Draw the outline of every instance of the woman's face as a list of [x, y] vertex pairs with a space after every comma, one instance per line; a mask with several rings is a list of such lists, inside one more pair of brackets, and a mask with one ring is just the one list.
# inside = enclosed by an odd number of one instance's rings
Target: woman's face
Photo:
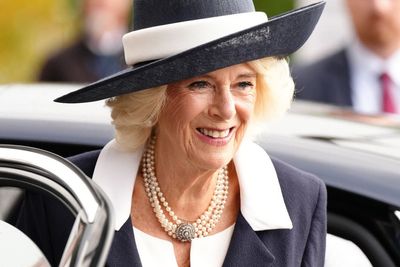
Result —
[[256, 95], [256, 73], [246, 64], [237, 65], [214, 71], [204, 75], [169, 84], [167, 90], [167, 102], [160, 115], [158, 126], [158, 140], [157, 149], [161, 150], [161, 154], [174, 159], [174, 161], [180, 160], [184, 164], [190, 164], [197, 168], [204, 169], [216, 169], [227, 164], [231, 160], [238, 148], [248, 125], [252, 117]]

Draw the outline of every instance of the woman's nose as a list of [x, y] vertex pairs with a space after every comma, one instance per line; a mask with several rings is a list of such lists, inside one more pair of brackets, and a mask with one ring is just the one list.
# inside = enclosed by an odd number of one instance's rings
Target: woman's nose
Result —
[[215, 95], [214, 93], [212, 104], [210, 110], [211, 116], [215, 117], [219, 117], [220, 119], [227, 120], [232, 118], [236, 113], [235, 100], [233, 95], [229, 88], [223, 88], [220, 90], [216, 90]]
[[393, 2], [394, 1], [388, 0], [373, 0], [369, 3], [364, 3], [372, 5], [373, 10], [378, 13], [385, 14], [392, 8]]

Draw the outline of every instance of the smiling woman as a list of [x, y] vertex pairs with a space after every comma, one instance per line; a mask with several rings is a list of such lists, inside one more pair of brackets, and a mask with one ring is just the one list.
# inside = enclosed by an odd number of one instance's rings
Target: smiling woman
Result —
[[[112, 110], [113, 123], [116, 129], [116, 138], [123, 147], [128, 150], [134, 150], [143, 145], [148, 139], [151, 133], [152, 128], [156, 125], [158, 118], [167, 98], [167, 85], [157, 87], [146, 90], [114, 97], [107, 100], [107, 104]], [[253, 118], [249, 135], [255, 135], [265, 127], [265, 123], [269, 120], [275, 120], [281, 117], [289, 108], [293, 97], [294, 83], [290, 76], [289, 67], [286, 60], [273, 57], [268, 57], [259, 60], [251, 61], [246, 64], [251, 69], [251, 73], [256, 72], [256, 79], [251, 77], [253, 90], [256, 94]], [[195, 83], [190, 86], [192, 90], [198, 87], [210, 86], [202, 78], [205, 76], [200, 76], [185, 81]]]
[[256, 95], [256, 80], [254, 71], [248, 66], [244, 64], [240, 64], [211, 72], [206, 75], [170, 84], [167, 89], [167, 99], [156, 128], [159, 149], [167, 154], [176, 155], [173, 160], [176, 164], [168, 164], [168, 160], [164, 161], [166, 166], [170, 166], [186, 164], [196, 169], [217, 169], [229, 163], [242, 140], [253, 113]]
[[[115, 236], [108, 260], [109, 266], [264, 266], [271, 264], [278, 266], [323, 266], [325, 247], [326, 223], [326, 194], [324, 185], [317, 177], [270, 158], [266, 152], [251, 140], [257, 126], [283, 115], [290, 105], [294, 87], [285, 57], [302, 45], [312, 31], [324, 5], [319, 3], [290, 12], [269, 21], [264, 13], [255, 12], [252, 0], [212, 1], [160, 1], [136, 0], [134, 8], [135, 29], [124, 37], [127, 61], [132, 67], [57, 99], [60, 102], [85, 102], [108, 98], [107, 104], [112, 110], [113, 123], [116, 129], [116, 138], [99, 151], [79, 155], [70, 159], [85, 171], [110, 198], [116, 213]], [[51, 232], [63, 233], [66, 228], [63, 211], [48, 208], [41, 201], [28, 199], [20, 218], [28, 233], [33, 233], [27, 216], [40, 208], [45, 217], [35, 221], [42, 230], [38, 237], [48, 236], [50, 244], [61, 244], [60, 240], [45, 231], [40, 220], [46, 220]], [[54, 255], [51, 247], [44, 241], [43, 248], [47, 255]], [[171, 46], [170, 38], [178, 39], [178, 45]], [[156, 1], [162, 15], [153, 9]]]

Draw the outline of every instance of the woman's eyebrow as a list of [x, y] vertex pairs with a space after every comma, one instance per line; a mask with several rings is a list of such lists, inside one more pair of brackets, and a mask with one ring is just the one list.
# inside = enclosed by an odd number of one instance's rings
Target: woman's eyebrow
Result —
[[203, 78], [212, 79], [216, 78], [209, 74], [203, 74], [205, 75], [198, 76], [193, 79], [198, 79], [196, 80], [201, 79], [205, 79]]
[[[255, 78], [257, 74], [256, 73], [248, 72], [250, 73], [245, 73], [239, 74], [236, 78], [236, 79], [251, 78]], [[216, 79], [216, 76], [208, 74], [203, 74], [205, 75], [198, 76], [193, 78], [193, 80], [210, 79]]]
[[245, 73], [238, 75], [237, 78], [254, 78], [256, 77], [256, 73]]

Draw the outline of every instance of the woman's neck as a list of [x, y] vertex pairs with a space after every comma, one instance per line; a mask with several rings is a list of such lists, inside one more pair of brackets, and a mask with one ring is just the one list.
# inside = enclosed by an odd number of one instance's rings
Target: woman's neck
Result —
[[218, 169], [212, 170], [205, 170], [192, 165], [188, 160], [181, 160], [177, 157], [171, 156], [173, 153], [164, 152], [161, 146], [157, 146], [155, 154], [155, 170], [157, 179], [161, 190], [166, 200], [177, 216], [182, 219], [190, 221], [196, 220], [209, 206], [215, 190], [218, 172]]
[[[180, 168], [176, 165], [167, 164], [167, 161], [156, 162], [156, 174], [161, 190], [170, 206], [178, 217], [190, 221], [194, 220], [208, 208], [215, 189], [218, 170], [208, 171], [191, 170], [187, 168]], [[174, 166], [173, 168], [169, 168], [169, 166]]]

